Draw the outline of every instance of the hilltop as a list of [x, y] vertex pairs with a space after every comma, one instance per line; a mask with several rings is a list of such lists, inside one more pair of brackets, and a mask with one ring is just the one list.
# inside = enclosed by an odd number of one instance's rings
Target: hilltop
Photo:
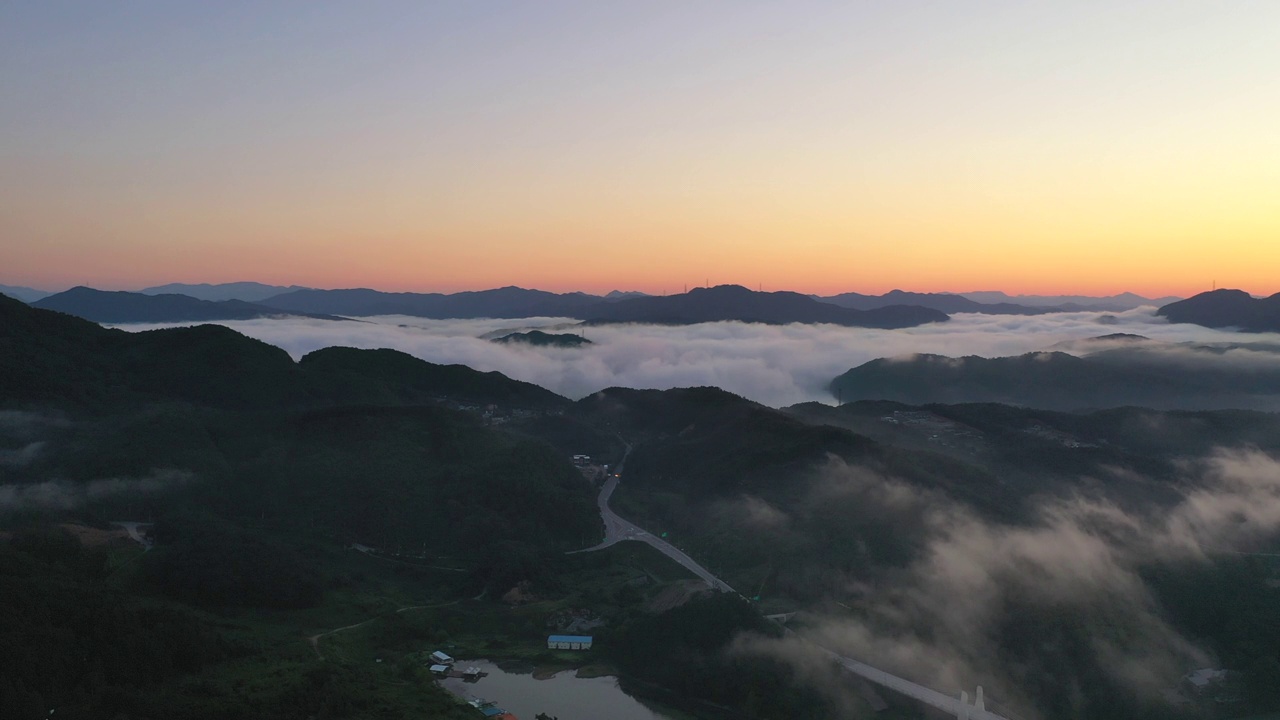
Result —
[[525, 344], [535, 346], [544, 346], [570, 348], [576, 348], [593, 343], [581, 335], [571, 334], [555, 334], [547, 333], [537, 330], [525, 332], [517, 332], [494, 338], [493, 342]]
[[1242, 290], [1222, 289], [1196, 295], [1191, 298], [1163, 306], [1156, 313], [1174, 323], [1191, 323], [1213, 328], [1237, 328], [1251, 332], [1280, 331], [1280, 293], [1258, 300]]

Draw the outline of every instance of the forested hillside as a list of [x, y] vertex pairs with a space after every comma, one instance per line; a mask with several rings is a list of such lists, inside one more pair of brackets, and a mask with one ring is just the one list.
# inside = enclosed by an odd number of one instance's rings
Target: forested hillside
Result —
[[[16, 717], [36, 717], [35, 707], [57, 708], [59, 717], [159, 716], [357, 716], [379, 702], [360, 686], [363, 671], [333, 668], [288, 679], [278, 693], [315, 693], [304, 701], [251, 693], [239, 704], [219, 689], [207, 704], [196, 701], [183, 676], [226, 673], [235, 663], [259, 663], [277, 655], [236, 644], [256, 636], [200, 613], [319, 612], [354, 592], [368, 592], [341, 568], [352, 544], [443, 576], [451, 593], [494, 594], [545, 576], [566, 551], [594, 540], [601, 532], [591, 488], [562, 453], [545, 443], [489, 427], [479, 410], [551, 417], [569, 402], [538, 387], [459, 366], [432, 365], [396, 352], [331, 348], [294, 362], [284, 351], [215, 325], [128, 334], [0, 297], [0, 532], [8, 632], [3, 637], [5, 707], [23, 708]], [[154, 549], [141, 555], [127, 539], [106, 547], [81, 545], [61, 528], [69, 522], [94, 537], [114, 537], [113, 519], [149, 522]]]

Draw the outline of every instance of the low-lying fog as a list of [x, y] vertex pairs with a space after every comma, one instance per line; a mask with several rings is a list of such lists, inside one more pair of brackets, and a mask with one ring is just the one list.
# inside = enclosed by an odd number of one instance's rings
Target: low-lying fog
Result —
[[[493, 343], [489, 338], [538, 327], [548, 332], [579, 332], [573, 321], [561, 318], [453, 320], [437, 320], [400, 316], [361, 318], [359, 322], [339, 322], [294, 318], [220, 322], [248, 336], [277, 345], [296, 358], [323, 347], [394, 348], [435, 363], [458, 363], [528, 381], [575, 399], [610, 386], [661, 389], [686, 386], [714, 385], [776, 408], [809, 400], [832, 402], [825, 388], [835, 376], [872, 359], [918, 353], [996, 357], [1047, 349], [1059, 343], [1114, 333], [1132, 333], [1167, 342], [1280, 342], [1280, 334], [1246, 334], [1167, 322], [1154, 315], [1154, 307], [1119, 313], [1083, 312], [1030, 316], [957, 314], [948, 322], [901, 330], [882, 330], [820, 325], [775, 326], [729, 322], [681, 326], [628, 325], [596, 326], [582, 329], [592, 344], [576, 349]], [[116, 326], [133, 331], [173, 325], [132, 324]]]

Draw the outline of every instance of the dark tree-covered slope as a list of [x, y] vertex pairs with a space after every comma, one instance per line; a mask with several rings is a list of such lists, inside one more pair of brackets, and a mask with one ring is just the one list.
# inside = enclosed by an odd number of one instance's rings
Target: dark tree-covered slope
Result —
[[174, 400], [221, 408], [277, 410], [347, 404], [421, 404], [443, 399], [456, 403], [498, 404], [509, 407], [545, 409], [565, 405], [569, 401], [538, 386], [457, 365], [436, 365], [396, 351], [331, 348], [313, 352], [296, 364], [283, 350], [216, 324], [132, 333], [110, 329], [61, 313], [30, 307], [14, 299], [0, 298], [0, 405], [54, 405], [85, 409], [117, 409], [122, 405]]
[[[973, 356], [956, 358], [929, 354], [872, 360], [848, 371], [831, 381], [830, 393], [841, 401], [887, 400], [911, 404], [944, 403], [1000, 403], [1056, 410], [1076, 410], [1134, 405], [1163, 409], [1280, 409], [1280, 365], [1261, 361], [1276, 352], [1268, 347], [1173, 345], [1142, 342], [1138, 339], [1112, 339], [1113, 346], [1081, 357], [1063, 352], [1039, 352], [1010, 357], [986, 358]], [[1238, 362], [1231, 352], [1235, 348], [1257, 356], [1256, 362]]]

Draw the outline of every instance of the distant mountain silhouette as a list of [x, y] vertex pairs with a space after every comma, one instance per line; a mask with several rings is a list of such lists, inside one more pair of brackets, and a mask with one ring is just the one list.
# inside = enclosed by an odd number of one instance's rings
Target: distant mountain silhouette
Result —
[[941, 311], [915, 306], [890, 306], [864, 311], [839, 307], [795, 292], [757, 292], [738, 285], [723, 285], [711, 288], [699, 288], [678, 295], [629, 299], [590, 308], [586, 321], [593, 324], [631, 322], [681, 325], [707, 322], [730, 321], [770, 324], [811, 323], [827, 323], [848, 326], [886, 328], [901, 328], [949, 320], [948, 316]]
[[511, 333], [494, 339], [493, 342], [526, 344], [536, 346], [549, 346], [575, 348], [593, 342], [577, 334], [555, 334], [547, 333], [537, 330], [532, 331]]
[[1124, 406], [1140, 406], [1166, 410], [1231, 408], [1275, 410], [1280, 407], [1280, 361], [1272, 367], [1236, 363], [1226, 352], [1237, 347], [1280, 355], [1272, 346], [1203, 346], [1160, 343], [1126, 335], [1095, 339], [1094, 343], [1115, 343], [1106, 349], [1081, 357], [1061, 352], [1037, 352], [1014, 357], [987, 358], [926, 355], [872, 360], [833, 379], [829, 389], [840, 401], [887, 400], [914, 405], [936, 403], [997, 403], [1065, 411]]
[[49, 292], [27, 287], [0, 285], [0, 293], [23, 302], [30, 303], [53, 294]]
[[706, 289], [702, 288], [680, 295], [659, 297], [615, 292], [603, 297], [580, 293], [559, 294], [515, 287], [452, 294], [389, 293], [368, 289], [325, 290], [301, 290], [269, 298], [261, 304], [283, 310], [352, 316], [403, 315], [442, 319], [490, 318], [567, 317], [596, 322], [649, 322], [667, 324], [684, 324], [729, 320], [775, 324], [820, 322], [867, 327], [906, 327], [948, 319], [944, 313], [919, 307], [886, 307], [867, 313], [822, 303], [795, 292], [757, 293], [737, 285]]
[[843, 307], [861, 310], [871, 310], [893, 305], [911, 305], [929, 308], [948, 313], [971, 313], [1025, 315], [1035, 315], [1063, 311], [1060, 307], [1032, 307], [1004, 302], [996, 303], [987, 303], [977, 302], [961, 295], [949, 293], [918, 293], [899, 290], [894, 290], [882, 295], [867, 295], [853, 292], [824, 297], [814, 296], [818, 300]]
[[975, 291], [969, 292], [955, 293], [968, 299], [985, 304], [1011, 303], [1031, 307], [1056, 307], [1065, 311], [1091, 310], [1096, 311], [1123, 311], [1145, 306], [1159, 306], [1182, 299], [1177, 297], [1148, 298], [1129, 292], [1108, 296], [1061, 295], [1057, 296], [1025, 295], [1009, 295], [1000, 291]]
[[1249, 331], [1280, 331], [1280, 293], [1261, 299], [1256, 299], [1242, 290], [1222, 289], [1196, 295], [1191, 298], [1163, 306], [1157, 311], [1157, 315], [1164, 316], [1172, 323], [1189, 323], [1215, 328], [1234, 327]]
[[[61, 312], [100, 323], [203, 322], [226, 320], [243, 320], [301, 313], [284, 313], [280, 310], [237, 300], [213, 302], [176, 294], [152, 295], [119, 291], [103, 291], [85, 287], [76, 287], [64, 292], [52, 295], [32, 303], [34, 307]], [[337, 317], [313, 314], [305, 316], [322, 319], [341, 320]]]
[[512, 287], [465, 292], [453, 294], [427, 293], [389, 293], [370, 289], [300, 290], [283, 294], [264, 300], [262, 304], [282, 310], [352, 316], [405, 315], [437, 319], [560, 317], [581, 318], [583, 309], [605, 302], [601, 297], [578, 292], [562, 294]]
[[237, 300], [248, 302], [257, 302], [283, 293], [306, 289], [301, 286], [278, 286], [252, 282], [231, 282], [233, 283], [212, 284], [206, 283], [194, 284], [174, 283], [141, 289], [139, 293], [149, 295], [179, 294], [203, 300], [212, 301]]

